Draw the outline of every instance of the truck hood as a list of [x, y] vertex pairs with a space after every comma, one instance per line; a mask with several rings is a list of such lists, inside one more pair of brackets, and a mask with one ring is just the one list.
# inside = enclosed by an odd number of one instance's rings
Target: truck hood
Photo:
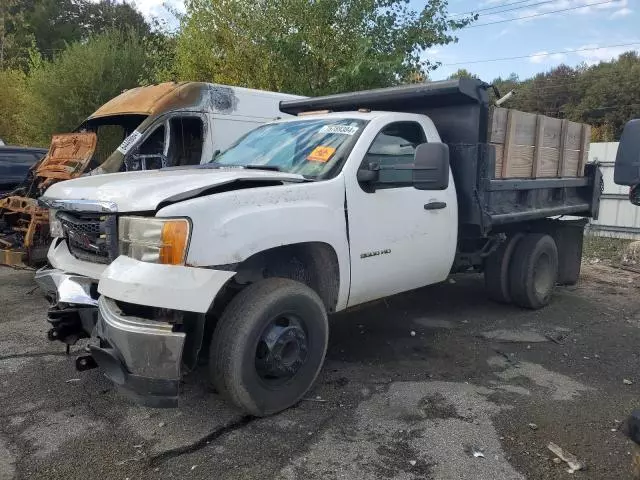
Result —
[[223, 191], [251, 187], [255, 182], [255, 187], [271, 185], [275, 182], [294, 183], [305, 181], [303, 176], [281, 172], [254, 170], [239, 168], [224, 168], [216, 169], [197, 166], [193, 167], [97, 175], [83, 177], [55, 184], [47, 190], [41, 200], [86, 200], [112, 202], [116, 204], [118, 212], [156, 211], [161, 203], [171, 203], [184, 200], [205, 194], [212, 193], [224, 186]]

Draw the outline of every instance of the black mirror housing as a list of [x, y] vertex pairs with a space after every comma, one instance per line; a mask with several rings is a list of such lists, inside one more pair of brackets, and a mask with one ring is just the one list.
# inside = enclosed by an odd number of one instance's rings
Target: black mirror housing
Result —
[[633, 205], [640, 206], [640, 185], [634, 185], [630, 187], [629, 194], [629, 200]]
[[357, 181], [364, 184], [368, 184], [373, 183], [378, 180], [379, 172], [378, 170], [372, 169], [362, 168], [357, 171]]
[[413, 179], [413, 187], [419, 190], [444, 190], [448, 188], [449, 182], [449, 150], [448, 145], [441, 143], [426, 143], [418, 145], [416, 149], [414, 158]]
[[620, 140], [615, 161], [614, 178], [614, 182], [619, 185], [629, 185], [631, 186], [640, 184], [640, 119], [629, 120], [625, 126]]

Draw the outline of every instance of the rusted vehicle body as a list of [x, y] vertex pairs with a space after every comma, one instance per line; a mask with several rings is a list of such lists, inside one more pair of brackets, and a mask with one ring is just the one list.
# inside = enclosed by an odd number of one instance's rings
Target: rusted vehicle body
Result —
[[96, 141], [96, 133], [54, 134], [48, 154], [30, 170], [25, 182], [0, 200], [0, 263], [10, 265], [23, 265], [36, 264], [45, 257], [49, 242], [48, 211], [38, 205], [37, 199], [52, 183], [77, 177], [84, 171], [95, 149]]
[[49, 212], [37, 204], [37, 198], [53, 183], [74, 178], [86, 174], [92, 175], [198, 164], [211, 159], [217, 151], [225, 149], [241, 136], [259, 125], [283, 115], [279, 110], [279, 101], [300, 97], [283, 94], [198, 82], [170, 82], [127, 90], [103, 105], [91, 115], [72, 133], [54, 135], [49, 151], [43, 160], [33, 166], [24, 182], [13, 191], [0, 197], [0, 264], [36, 266], [45, 262], [49, 243]]

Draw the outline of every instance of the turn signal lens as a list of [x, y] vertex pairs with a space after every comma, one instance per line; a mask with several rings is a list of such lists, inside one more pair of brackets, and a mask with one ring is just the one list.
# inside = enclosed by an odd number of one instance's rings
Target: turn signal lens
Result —
[[185, 264], [190, 232], [190, 224], [188, 219], [182, 218], [167, 218], [126, 216], [119, 219], [119, 253], [144, 262], [177, 265]]
[[183, 265], [186, 257], [189, 234], [189, 224], [187, 220], [182, 219], [178, 220], [169, 220], [164, 222], [161, 235], [161, 243], [159, 263], [173, 265]]

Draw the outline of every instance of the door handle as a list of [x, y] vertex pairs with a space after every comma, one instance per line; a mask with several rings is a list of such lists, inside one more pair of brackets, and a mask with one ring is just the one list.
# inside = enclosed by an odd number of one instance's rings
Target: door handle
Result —
[[424, 209], [427, 210], [433, 210], [444, 209], [446, 206], [446, 202], [441, 202], [435, 201], [424, 205]]

